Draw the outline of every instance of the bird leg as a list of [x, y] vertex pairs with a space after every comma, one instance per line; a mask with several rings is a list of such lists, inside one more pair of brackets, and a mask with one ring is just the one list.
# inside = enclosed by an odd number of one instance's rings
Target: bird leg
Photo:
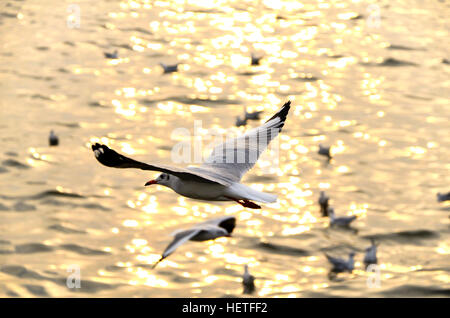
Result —
[[253, 202], [249, 201], [250, 200], [243, 199], [242, 202], [238, 199], [237, 199], [230, 197], [226, 197], [229, 199], [234, 201], [238, 203], [244, 207], [245, 207], [253, 209], [261, 209], [261, 206], [258, 205]]

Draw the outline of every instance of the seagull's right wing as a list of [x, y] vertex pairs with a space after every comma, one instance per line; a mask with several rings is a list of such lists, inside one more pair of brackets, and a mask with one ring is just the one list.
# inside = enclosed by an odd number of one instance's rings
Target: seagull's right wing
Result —
[[195, 229], [191, 229], [177, 232], [174, 239], [167, 247], [164, 251], [160, 259], [154, 264], [152, 268], [155, 268], [159, 262], [160, 262], [171, 254], [180, 246], [201, 232], [203, 230], [200, 228], [193, 228]]
[[197, 171], [192, 171], [185, 169], [171, 167], [159, 165], [151, 165], [134, 160], [116, 152], [105, 145], [101, 145], [97, 143], [91, 146], [96, 158], [101, 164], [109, 167], [120, 168], [135, 168], [144, 170], [157, 171], [170, 174], [180, 178], [181, 179], [191, 181], [196, 181], [204, 183], [218, 183], [227, 186], [232, 185], [227, 180]]

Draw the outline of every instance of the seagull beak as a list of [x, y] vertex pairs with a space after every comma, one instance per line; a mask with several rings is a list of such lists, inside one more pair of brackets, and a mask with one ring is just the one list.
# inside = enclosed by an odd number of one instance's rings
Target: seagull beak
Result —
[[147, 186], [154, 184], [157, 184], [157, 181], [155, 180], [150, 180], [152, 181], [149, 181], [144, 185]]

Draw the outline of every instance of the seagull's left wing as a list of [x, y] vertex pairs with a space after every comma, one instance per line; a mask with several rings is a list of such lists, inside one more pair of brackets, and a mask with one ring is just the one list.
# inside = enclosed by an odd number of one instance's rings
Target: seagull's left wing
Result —
[[259, 157], [269, 144], [279, 133], [282, 129], [289, 111], [291, 102], [287, 101], [277, 113], [262, 125], [249, 131], [243, 135], [220, 144], [214, 148], [209, 158], [199, 167], [187, 167], [189, 171], [197, 172], [232, 183], [239, 182], [244, 174], [253, 167]]
[[185, 230], [177, 232], [174, 239], [166, 248], [161, 256], [161, 258], [154, 264], [152, 268], [155, 268], [157, 264], [174, 252], [177, 248], [198, 234], [203, 230], [200, 228], [195, 228], [193, 229]]

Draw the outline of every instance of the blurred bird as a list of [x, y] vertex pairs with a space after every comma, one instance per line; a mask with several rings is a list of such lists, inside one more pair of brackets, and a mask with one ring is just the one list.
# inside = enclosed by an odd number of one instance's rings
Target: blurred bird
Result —
[[355, 253], [350, 251], [349, 255], [349, 259], [347, 260], [330, 256], [326, 254], [324, 255], [326, 256], [328, 260], [333, 266], [331, 270], [332, 273], [348, 272], [352, 272], [354, 268], [354, 259]]
[[237, 127], [244, 126], [247, 124], [247, 120], [246, 118], [242, 119], [239, 117], [237, 117], [236, 120], [236, 125]]
[[118, 57], [118, 51], [116, 50], [112, 53], [104, 52], [104, 56], [107, 58], [112, 59], [117, 59]]
[[320, 206], [321, 210], [322, 216], [328, 216], [329, 199], [331, 199], [324, 193], [326, 192], [322, 191], [321, 190], [320, 195], [318, 202]]
[[328, 207], [328, 215], [330, 218], [330, 226], [334, 226], [349, 227], [352, 221], [353, 222], [356, 218], [356, 216], [355, 215], [343, 217], [338, 217], [338, 218], [335, 216], [334, 209], [333, 207]]
[[52, 146], [57, 146], [59, 143], [59, 139], [57, 135], [56, 136], [53, 130], [50, 131], [49, 140], [49, 145]]
[[245, 120], [258, 120], [260, 119], [260, 115], [264, 112], [262, 111], [257, 111], [248, 113], [246, 109], [245, 111]]
[[167, 65], [163, 63], [159, 63], [163, 69], [164, 70], [164, 74], [176, 72], [178, 71], [178, 67], [179, 63], [171, 65]]
[[177, 231], [173, 233], [174, 239], [167, 247], [161, 256], [161, 258], [154, 264], [152, 268], [154, 268], [164, 259], [173, 253], [177, 248], [183, 244], [188, 241], [204, 241], [213, 240], [220, 237], [230, 237], [235, 227], [236, 223], [236, 217], [231, 216], [224, 217], [213, 219], [199, 224], [190, 229]]
[[[185, 168], [180, 168], [148, 164], [132, 159], [120, 154], [106, 146], [98, 143], [91, 146], [97, 160], [103, 165], [116, 168], [133, 168], [145, 170], [162, 172], [156, 179], [148, 181], [145, 186], [157, 184], [165, 186], [183, 196], [199, 200], [212, 201], [233, 201], [245, 207], [258, 210], [262, 207], [251, 201], [266, 203], [276, 202], [277, 196], [272, 194], [260, 192], [239, 182], [242, 178], [255, 164], [258, 158], [268, 146], [272, 139], [276, 138], [283, 128], [289, 112], [291, 102], [287, 101], [280, 110], [263, 124], [234, 139], [228, 139], [223, 143], [217, 145], [204, 163], [199, 166], [189, 166]], [[236, 153], [238, 158], [245, 158], [244, 160], [236, 159]]]
[[440, 202], [449, 201], [450, 199], [450, 192], [442, 194], [441, 193], [437, 193], [437, 201]]
[[255, 56], [252, 52], [251, 54], [251, 65], [260, 65], [260, 61], [263, 57], [261, 56], [257, 57], [259, 56]]
[[366, 270], [368, 266], [372, 264], [377, 264], [377, 255], [376, 257], [377, 250], [377, 246], [374, 239], [371, 239], [371, 243], [372, 245], [370, 247], [366, 248], [366, 252], [364, 258], [364, 263], [366, 268]]
[[318, 154], [325, 156], [329, 159], [331, 159], [330, 148], [332, 147], [328, 146], [330, 147], [325, 147], [320, 144], [319, 143], [319, 147]]
[[254, 276], [249, 273], [248, 266], [249, 265], [245, 264], [244, 269], [243, 280], [242, 282], [244, 289], [243, 293], [246, 294], [252, 294], [255, 290], [255, 286], [254, 282], [255, 280]]

